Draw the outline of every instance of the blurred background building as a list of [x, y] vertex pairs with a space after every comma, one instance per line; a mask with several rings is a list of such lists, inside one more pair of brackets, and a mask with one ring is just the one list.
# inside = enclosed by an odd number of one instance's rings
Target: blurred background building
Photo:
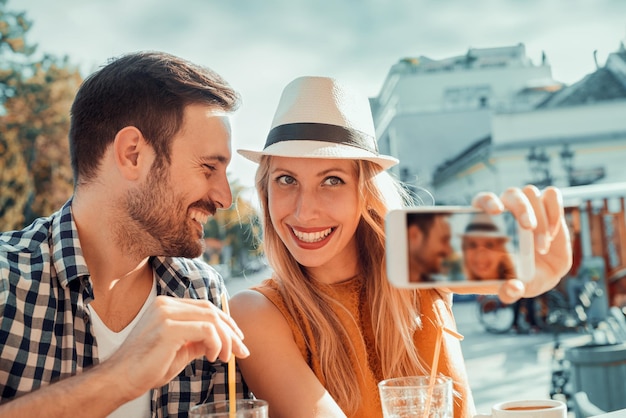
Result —
[[626, 156], [626, 75], [626, 50], [623, 44], [601, 66], [596, 62], [597, 70], [569, 87], [553, 79], [548, 58], [544, 53], [539, 64], [535, 64], [527, 57], [523, 43], [506, 47], [468, 50], [464, 55], [438, 60], [423, 57], [402, 59], [390, 69], [378, 96], [370, 99], [381, 152], [400, 157], [401, 163], [395, 168], [397, 176], [415, 190], [425, 188], [433, 194], [437, 204], [467, 204], [475, 193], [482, 190], [501, 192], [504, 187], [532, 183], [540, 187], [551, 185], [568, 186], [626, 181], [626, 174], [621, 165]]

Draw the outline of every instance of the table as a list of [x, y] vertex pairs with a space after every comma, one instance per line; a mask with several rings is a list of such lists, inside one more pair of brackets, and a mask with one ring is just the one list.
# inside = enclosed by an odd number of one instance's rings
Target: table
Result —
[[597, 415], [590, 418], [616, 418], [620, 417], [622, 418], [626, 417], [626, 409], [622, 409], [614, 411], [605, 414]]

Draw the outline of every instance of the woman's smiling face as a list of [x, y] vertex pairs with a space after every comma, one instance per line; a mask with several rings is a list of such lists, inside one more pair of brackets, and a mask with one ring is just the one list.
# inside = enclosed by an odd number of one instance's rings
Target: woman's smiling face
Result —
[[332, 270], [336, 275], [342, 271], [353, 275], [357, 264], [357, 248], [355, 234], [360, 218], [357, 166], [353, 160], [273, 157], [270, 163], [268, 193], [268, 205], [270, 217], [275, 230], [289, 251], [298, 262], [310, 271], [316, 271], [315, 277], [325, 277], [323, 273]]
[[497, 279], [499, 274], [498, 269], [501, 260], [506, 254], [504, 243], [501, 239], [490, 237], [465, 237], [463, 242], [464, 256], [466, 260], [466, 264], [472, 273], [480, 279]]

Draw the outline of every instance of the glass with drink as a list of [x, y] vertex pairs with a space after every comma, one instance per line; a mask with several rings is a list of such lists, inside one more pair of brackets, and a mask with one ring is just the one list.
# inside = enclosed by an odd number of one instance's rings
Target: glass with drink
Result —
[[241, 399], [236, 401], [236, 411], [230, 411], [230, 403], [228, 400], [196, 405], [189, 412], [189, 418], [268, 418], [268, 402], [258, 399]]
[[432, 381], [430, 376], [412, 376], [389, 379], [382, 381], [378, 384], [384, 418], [453, 418], [453, 391], [451, 378], [442, 376], [436, 377]]

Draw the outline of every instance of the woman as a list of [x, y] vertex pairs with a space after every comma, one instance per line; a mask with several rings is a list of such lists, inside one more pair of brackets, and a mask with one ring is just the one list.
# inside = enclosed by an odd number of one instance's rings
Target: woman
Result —
[[465, 272], [469, 280], [483, 280], [508, 279], [516, 276], [515, 266], [510, 251], [507, 247], [509, 238], [506, 234], [502, 233], [490, 215], [483, 213], [478, 213], [472, 217], [461, 237]]
[[[256, 182], [263, 210], [264, 248], [274, 273], [272, 278], [253, 289], [238, 293], [231, 301], [231, 313], [245, 334], [251, 357], [237, 361], [247, 383], [256, 396], [269, 401], [271, 417], [382, 417], [377, 383], [385, 378], [429, 373], [435, 351], [434, 342], [442, 327], [455, 328], [451, 307], [451, 294], [442, 290], [401, 290], [390, 287], [385, 270], [384, 218], [389, 208], [402, 205], [402, 191], [384, 170], [398, 163], [395, 158], [378, 154], [368, 100], [352, 94], [335, 80], [318, 77], [302, 77], [293, 81], [283, 91], [264, 150], [260, 152], [239, 150], [244, 157], [259, 163]], [[501, 287], [499, 295], [512, 301], [525, 294], [538, 294], [554, 286], [569, 266], [570, 258], [562, 227], [562, 211], [556, 190], [550, 189], [540, 196], [536, 189], [528, 188], [524, 191], [511, 188], [500, 200], [491, 194], [480, 194], [473, 203], [493, 213], [508, 207], [526, 228], [534, 228], [541, 236], [543, 256], [537, 257], [539, 276], [525, 288], [521, 282], [511, 280]], [[474, 409], [459, 342], [447, 334], [443, 339], [437, 373], [453, 377], [456, 394], [454, 404], [456, 417], [472, 416]]]

